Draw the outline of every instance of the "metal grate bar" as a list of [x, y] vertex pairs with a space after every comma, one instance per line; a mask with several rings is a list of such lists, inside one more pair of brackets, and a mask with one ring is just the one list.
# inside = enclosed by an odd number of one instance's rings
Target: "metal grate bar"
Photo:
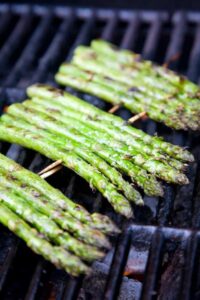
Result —
[[63, 300], [71, 300], [78, 299], [78, 295], [81, 287], [83, 278], [81, 277], [78, 279], [72, 279], [70, 278], [66, 284], [62, 299]]
[[1, 292], [7, 277], [8, 273], [10, 269], [10, 267], [13, 261], [19, 245], [19, 240], [16, 238], [12, 236], [8, 236], [7, 235], [6, 240], [10, 240], [9, 241], [8, 245], [9, 243], [8, 253], [3, 263], [3, 265], [0, 265], [0, 292]]
[[42, 41], [47, 33], [53, 16], [52, 13], [48, 13], [44, 18], [42, 18], [35, 31], [30, 39], [27, 44], [20, 57], [12, 70], [12, 72], [7, 79], [5, 83], [6, 86], [16, 85], [16, 84], [21, 76], [28, 70], [36, 57], [38, 52], [42, 45]]
[[190, 79], [196, 82], [199, 76], [200, 72], [199, 73], [200, 63], [200, 22], [199, 22], [196, 29], [196, 33], [194, 42], [190, 56], [189, 60], [189, 64], [188, 68], [187, 75]]
[[183, 300], [187, 300], [194, 299], [191, 294], [192, 290], [191, 291], [192, 285], [192, 280], [193, 272], [195, 265], [195, 260], [197, 248], [197, 243], [198, 243], [196, 234], [194, 234], [187, 236], [183, 236], [184, 243], [186, 244], [185, 247], [185, 251], [184, 256], [185, 262], [183, 270], [183, 274], [181, 282], [179, 297], [179, 298]]
[[70, 49], [70, 51], [68, 55], [67, 56], [67, 60], [69, 60], [72, 58], [74, 49], [79, 45], [82, 44], [88, 44], [91, 38], [92, 34], [92, 33], [94, 29], [96, 18], [94, 11], [91, 10], [91, 13], [89, 18], [87, 19], [86, 20], [78, 34], [75, 41]]
[[[186, 30], [187, 23], [186, 22], [186, 17], [184, 13], [179, 13], [181, 14], [175, 15], [174, 26], [171, 36], [167, 51], [166, 50], [165, 62], [169, 62], [174, 56], [181, 54], [183, 45], [184, 38]], [[173, 68], [177, 67], [178, 59], [177, 59], [174, 61], [169, 63], [169, 66], [170, 68], [174, 67]]]
[[143, 285], [142, 291], [141, 300], [147, 300], [156, 299], [157, 297], [157, 289], [158, 281], [160, 274], [162, 262], [164, 243], [164, 236], [161, 230], [157, 229], [154, 234], [152, 240], [146, 271], [145, 273], [146, 273], [145, 279]]
[[40, 285], [40, 281], [41, 279], [42, 273], [44, 266], [44, 261], [40, 261], [37, 265], [34, 273], [30, 282], [30, 284], [28, 288], [28, 290], [25, 296], [24, 300], [35, 300], [36, 298], [38, 289]]
[[113, 41], [113, 38], [114, 34], [116, 31], [117, 26], [118, 22], [118, 15], [117, 13], [113, 13], [110, 17], [101, 36], [101, 38], [111, 42]]
[[139, 32], [139, 27], [141, 22], [140, 21], [140, 15], [138, 14], [133, 14], [133, 15], [130, 22], [129, 23], [128, 27], [124, 35], [123, 39], [121, 43], [121, 48], [128, 49], [133, 49], [136, 42], [137, 36]]
[[126, 233], [121, 236], [118, 240], [118, 243], [115, 249], [115, 251], [111, 266], [109, 275], [107, 281], [105, 290], [104, 295], [104, 299], [107, 300], [112, 300], [116, 299], [117, 295], [118, 295], [121, 283], [123, 277], [123, 273], [127, 260], [130, 247], [131, 243], [131, 235], [132, 237], [131, 231], [127, 231]]
[[33, 16], [30, 12], [22, 16], [13, 31], [4, 45], [1, 49], [0, 54], [0, 66], [1, 68], [5, 66], [8, 62], [15, 51], [20, 48], [20, 45], [29, 32], [30, 31], [33, 20]]
[[144, 59], [154, 59], [157, 50], [159, 39], [159, 37], [161, 33], [162, 25], [162, 19], [160, 14], [158, 14], [155, 18], [151, 24], [146, 40], [144, 46], [142, 56], [143, 54]]
[[37, 68], [36, 73], [33, 78], [31, 82], [35, 82], [38, 81], [42, 82], [45, 80], [46, 74], [50, 68], [56, 64], [60, 58], [60, 54], [65, 47], [66, 47], [68, 38], [69, 38], [71, 31], [73, 25], [75, 20], [73, 12], [71, 11], [67, 17], [63, 21], [60, 26], [58, 31], [52, 41], [48, 49], [44, 55], [40, 60], [38, 70]]

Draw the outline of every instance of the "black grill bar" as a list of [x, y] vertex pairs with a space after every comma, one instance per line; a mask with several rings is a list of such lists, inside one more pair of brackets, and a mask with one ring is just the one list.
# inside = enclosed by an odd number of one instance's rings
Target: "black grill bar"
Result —
[[185, 264], [183, 272], [183, 277], [181, 281], [180, 293], [179, 297], [181, 298], [179, 299], [187, 300], [194, 299], [196, 298], [191, 298], [192, 294], [192, 279], [195, 261], [195, 258], [197, 249], [198, 239], [196, 235], [195, 234], [191, 234], [191, 235], [185, 237], [185, 251], [184, 256], [185, 260]]
[[36, 299], [36, 295], [41, 282], [41, 277], [44, 266], [44, 261], [40, 261], [37, 265], [34, 273], [30, 282], [30, 284], [24, 300], [34, 300]]
[[75, 18], [73, 12], [74, 11], [70, 11], [67, 17], [62, 22], [58, 31], [54, 37], [49, 47], [41, 59], [40, 58], [39, 66], [32, 80], [31, 79], [31, 83], [38, 82], [43, 82], [45, 81], [47, 72], [51, 69], [51, 67], [55, 65], [56, 61], [58, 63], [60, 59], [60, 53], [61, 53], [63, 49], [65, 49], [68, 42], [68, 39], [74, 23]]
[[52, 13], [48, 13], [44, 18], [42, 18], [35, 31], [24, 50], [17, 62], [12, 70], [12, 72], [7, 79], [5, 83], [6, 86], [14, 86], [22, 75], [28, 70], [36, 57], [37, 57], [38, 51], [42, 45], [43, 44], [43, 40], [45, 36], [48, 32], [51, 21], [53, 16]]
[[[184, 13], [179, 13], [181, 14], [175, 15], [174, 19], [174, 27], [172, 32], [170, 41], [168, 47], [167, 52], [166, 50], [165, 62], [169, 62], [174, 56], [179, 55], [181, 54], [183, 47], [184, 36], [186, 31], [186, 17]], [[178, 60], [179, 59], [175, 59], [175, 61], [170, 62], [169, 65], [170, 68], [174, 68], [177, 66]]]
[[101, 38], [106, 40], [112, 42], [114, 34], [116, 30], [118, 22], [118, 14], [116, 13], [112, 13], [112, 15], [111, 15], [101, 36]]
[[8, 236], [4, 238], [7, 240], [9, 240], [8, 244], [9, 244], [8, 252], [3, 263], [3, 265], [0, 265], [0, 293], [2, 289], [7, 276], [16, 253], [19, 245], [19, 241], [15, 237], [11, 236]]
[[159, 40], [159, 37], [161, 33], [162, 28], [163, 18], [161, 14], [157, 14], [159, 15], [155, 16], [154, 20], [153, 20], [149, 29], [148, 35], [145, 42], [143, 50], [143, 55], [144, 59], [154, 59], [156, 52]]
[[67, 60], [69, 60], [72, 58], [73, 52], [76, 47], [81, 44], [88, 44], [91, 39], [93, 31], [95, 25], [95, 21], [96, 17], [95, 16], [95, 12], [93, 11], [91, 11], [90, 17], [87, 18], [79, 32], [78, 36], [77, 36], [75, 41], [70, 49], [70, 51], [68, 55], [67, 56]]
[[116, 246], [114, 255], [111, 266], [110, 272], [108, 277], [104, 295], [104, 299], [107, 300], [112, 300], [116, 299], [119, 292], [123, 276], [123, 272], [127, 261], [129, 251], [131, 243], [131, 231], [128, 230], [128, 231], [119, 238], [117, 246]]
[[143, 285], [141, 300], [147, 300], [156, 299], [157, 297], [158, 280], [159, 280], [162, 262], [163, 253], [164, 241], [164, 237], [162, 232], [158, 229], [157, 229], [154, 234], [152, 240], [151, 248], [150, 251], [147, 265], [145, 281]]
[[188, 77], [192, 80], [196, 82], [197, 82], [200, 72], [199, 73], [200, 61], [200, 19], [199, 22], [197, 25], [195, 37], [194, 43], [192, 48], [189, 60], [188, 72], [187, 73]]
[[79, 278], [79, 280], [72, 279], [70, 278], [67, 283], [66, 282], [65, 289], [63, 295], [62, 300], [70, 300], [77, 299], [82, 283], [83, 278]]
[[29, 12], [24, 15], [21, 16], [19, 21], [8, 39], [2, 48], [0, 52], [0, 67], [2, 68], [6, 65], [13, 54], [18, 49], [19, 49], [21, 44], [28, 34], [31, 28], [32, 23], [33, 21], [33, 17], [31, 13]]
[[130, 49], [132, 49], [134, 47], [139, 31], [140, 22], [140, 18], [139, 14], [133, 14], [133, 15], [130, 22], [129, 23], [128, 27], [124, 35], [123, 39], [121, 43], [121, 48]]

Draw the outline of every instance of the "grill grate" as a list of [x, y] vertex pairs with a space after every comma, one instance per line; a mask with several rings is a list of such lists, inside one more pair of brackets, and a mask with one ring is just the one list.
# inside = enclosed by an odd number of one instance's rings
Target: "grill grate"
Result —
[[[190, 185], [183, 187], [166, 186], [164, 199], [145, 197], [145, 208], [135, 208], [135, 219], [129, 222], [116, 215], [100, 194], [93, 193], [85, 182], [69, 170], [64, 169], [49, 178], [51, 184], [61, 189], [66, 195], [83, 204], [91, 211], [101, 211], [108, 215], [124, 229], [124, 233], [115, 244], [115, 251], [108, 254], [104, 262], [94, 263], [93, 272], [90, 278], [73, 279], [63, 272], [58, 270], [32, 253], [25, 245], [4, 228], [0, 228], [0, 298], [4, 300], [23, 299], [27, 300], [62, 299], [116, 299], [120, 293], [120, 299], [156, 299], [160, 294], [160, 299], [200, 299], [200, 270], [199, 265], [200, 235], [198, 231], [191, 231], [191, 228], [200, 229], [200, 174], [198, 134], [177, 133], [152, 121], [139, 121], [136, 125], [150, 134], [157, 132], [170, 142], [190, 146], [197, 159], [189, 170]], [[25, 99], [25, 89], [29, 84], [39, 81], [55, 85], [53, 78], [61, 62], [71, 58], [74, 48], [80, 44], [88, 44], [92, 38], [100, 37], [115, 43], [121, 47], [140, 52], [144, 58], [162, 63], [168, 61], [170, 67], [187, 75], [196, 82], [200, 80], [200, 13], [176, 13], [171, 16], [164, 12], [156, 12], [92, 9], [73, 9], [65, 7], [51, 7], [20, 5], [0, 5], [0, 76], [1, 112], [4, 106]], [[51, 162], [42, 156], [19, 146], [2, 143], [0, 147], [2, 152], [25, 166], [36, 172]], [[108, 110], [109, 105], [96, 98], [69, 89], [69, 90], [103, 109]], [[126, 119], [130, 116], [129, 112], [121, 108], [117, 113]], [[178, 54], [180, 55], [176, 61], [169, 60]]]

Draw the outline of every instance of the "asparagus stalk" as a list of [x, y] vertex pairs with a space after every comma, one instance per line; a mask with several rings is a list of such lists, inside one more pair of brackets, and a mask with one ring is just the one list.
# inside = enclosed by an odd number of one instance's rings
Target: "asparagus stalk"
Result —
[[[76, 111], [69, 109], [65, 106], [59, 103], [54, 103], [37, 98], [33, 98], [32, 101], [29, 100], [22, 103], [26, 106], [34, 107], [39, 110], [49, 115], [52, 115], [57, 119], [61, 121], [67, 125], [71, 128], [76, 128], [80, 130], [78, 131], [84, 132], [93, 139], [109, 146], [123, 152], [122, 150], [126, 151], [126, 153], [131, 153], [139, 150], [140, 154], [147, 154], [154, 157], [158, 160], [165, 162], [180, 171], [185, 169], [186, 165], [179, 161], [170, 157], [167, 155], [162, 153], [155, 149], [150, 145], [146, 145], [141, 141], [137, 139], [132, 139], [132, 145], [128, 145], [122, 142], [118, 139], [118, 135], [116, 131], [111, 129], [103, 123], [99, 123], [91, 120], [86, 116]], [[98, 138], [101, 136], [101, 139]]]
[[[98, 247], [105, 247], [109, 248], [110, 245], [106, 238], [104, 234], [102, 234], [99, 230], [95, 230], [86, 225], [79, 222], [73, 218], [66, 212], [65, 213], [57, 209], [50, 203], [48, 203], [48, 200], [40, 195], [32, 189], [28, 187], [24, 187], [23, 185], [15, 179], [11, 181], [11, 185], [7, 184], [8, 188], [12, 188], [19, 194], [26, 198], [26, 200], [29, 204], [31, 206], [35, 209], [39, 211], [43, 214], [50, 218], [60, 226], [61, 228], [70, 232], [77, 238], [89, 244], [94, 245]], [[0, 173], [3, 173], [2, 169]], [[3, 182], [3, 179], [0, 180]], [[5, 185], [5, 179], [4, 182]]]
[[98, 53], [100, 53], [106, 57], [109, 57], [112, 62], [118, 61], [121, 63], [129, 66], [134, 67], [136, 66], [142, 70], [146, 70], [151, 74], [156, 76], [157, 78], [158, 76], [162, 77], [173, 85], [183, 89], [185, 91], [191, 93], [198, 93], [199, 91], [199, 87], [195, 84], [184, 78], [178, 75], [174, 72], [170, 70], [163, 67], [161, 67], [152, 63], [153, 62], [141, 60], [141, 57], [134, 53], [130, 51], [126, 50], [120, 50], [115, 47], [109, 43], [105, 41], [101, 40], [95, 40], [91, 42], [91, 47]]
[[69, 86], [84, 92], [89, 93], [102, 99], [114, 105], [122, 105], [133, 113], [139, 113], [145, 111], [147, 112], [149, 117], [154, 120], [160, 122], [164, 122], [168, 126], [177, 129], [182, 129], [186, 130], [187, 126], [181, 121], [175, 113], [169, 118], [168, 111], [161, 112], [157, 106], [149, 99], [148, 103], [142, 103], [138, 100], [141, 99], [136, 91], [133, 97], [121, 92], [117, 92], [113, 89], [111, 85], [107, 85], [103, 83], [94, 82], [92, 78], [90, 81], [84, 79], [77, 76], [72, 73], [72, 69], [71, 66], [68, 70], [68, 74], [57, 73], [55, 76], [55, 80], [61, 85], [65, 86]]
[[115, 187], [108, 181], [106, 177], [101, 174], [96, 168], [87, 163], [76, 154], [71, 152], [64, 149], [59, 149], [52, 143], [44, 141], [43, 137], [39, 134], [31, 132], [27, 130], [18, 129], [11, 126], [6, 126], [1, 123], [0, 126], [0, 139], [13, 143], [16, 143], [26, 147], [37, 151], [53, 160], [57, 160], [61, 159], [64, 165], [69, 168], [75, 171], [79, 175], [89, 182], [90, 186], [99, 190], [103, 195], [111, 204], [115, 210], [128, 218], [132, 217], [132, 210], [130, 205], [126, 198], [124, 198], [121, 194], [117, 192]]
[[[155, 81], [155, 76], [151, 77], [147, 76], [137, 68], [131, 69], [128, 67], [122, 66], [119, 62], [110, 60], [110, 58], [104, 55], [100, 55], [91, 48], [84, 46], [80, 46], [75, 49], [72, 63], [87, 71], [107, 76], [107, 71], [109, 67], [109, 77], [106, 78], [111, 78], [131, 87], [134, 86], [139, 88], [155, 98], [162, 99], [168, 96], [172, 97], [174, 102], [173, 95], [176, 95], [176, 99], [192, 107], [198, 105], [198, 99], [193, 98], [186, 93], [177, 93], [177, 87], [165, 81], [165, 79], [156, 77]], [[59, 69], [61, 73], [65, 73], [65, 63], [63, 63]], [[170, 90], [165, 91], [166, 87]]]
[[[75, 218], [80, 221], [84, 223], [88, 224], [92, 227], [99, 229], [107, 233], [113, 233], [118, 232], [118, 229], [114, 223], [110, 219], [105, 216], [93, 214], [91, 215], [81, 206], [73, 202], [68, 198], [62, 194], [59, 190], [55, 189], [39, 176], [27, 170], [18, 164], [6, 157], [0, 153], [0, 163], [1, 169], [3, 169], [7, 172], [9, 172], [15, 177], [25, 184], [32, 187], [41, 194], [45, 195], [48, 200], [53, 203], [55, 208], [59, 208], [67, 212]], [[101, 221], [104, 220], [104, 222]]]
[[[146, 171], [128, 161], [127, 156], [123, 155], [123, 157], [115, 151], [106, 146], [102, 144], [95, 143], [89, 139], [85, 136], [81, 135], [77, 130], [68, 129], [65, 127], [63, 128], [62, 124], [54, 126], [52, 121], [49, 121], [49, 117], [45, 119], [44, 115], [41, 120], [41, 113], [37, 112], [37, 116], [35, 113], [31, 114], [31, 112], [26, 109], [26, 114], [22, 113], [21, 107], [18, 109], [16, 104], [15, 106], [9, 108], [9, 113], [18, 114], [18, 116], [30, 122], [35, 125], [40, 124], [40, 128], [47, 129], [66, 138], [67, 138], [67, 144], [69, 143], [68, 139], [72, 139], [74, 143], [74, 141], [84, 145], [99, 155], [106, 160], [113, 166], [124, 172], [131, 177], [132, 181], [135, 182], [144, 189], [145, 193], [149, 195], [161, 196], [164, 193], [160, 184], [153, 175], [149, 175]], [[77, 147], [72, 146], [74, 151], [78, 154]], [[65, 149], [67, 149], [67, 145], [66, 144]], [[139, 163], [139, 157], [138, 160]]]
[[[112, 153], [117, 158], [117, 161], [122, 159], [128, 155], [128, 158], [136, 164], [145, 169], [151, 173], [169, 182], [177, 183], [182, 184], [188, 183], [186, 176], [169, 166], [157, 160], [152, 159], [150, 156], [144, 154], [142, 155], [136, 150], [133, 149], [131, 153], [128, 152], [128, 149], [125, 145], [123, 150], [121, 147], [122, 154], [117, 152], [118, 149], [113, 150], [112, 148], [107, 147], [103, 144], [99, 143], [86, 137], [90, 134], [84, 127], [83, 135], [85, 132], [85, 135], [80, 137], [78, 141], [84, 143], [90, 147], [95, 152], [97, 148], [99, 153], [101, 153], [101, 148], [104, 152], [108, 150], [110, 157]], [[29, 102], [28, 103], [29, 107], [25, 108], [20, 104], [16, 104], [9, 107], [8, 112], [14, 115], [18, 115], [20, 117], [32, 122], [36, 125], [39, 123], [41, 127], [46, 128], [57, 134], [62, 134], [68, 138], [70, 137], [74, 138], [74, 131], [76, 136], [79, 134], [79, 131], [71, 130], [70, 128], [66, 128], [65, 123], [69, 126], [69, 122], [65, 121], [65, 118], [63, 118], [59, 114], [57, 118], [55, 117], [56, 113], [54, 113], [54, 117], [45, 113], [41, 112], [37, 109], [33, 108], [36, 107]], [[76, 125], [79, 127], [79, 124]]]
[[[108, 152], [107, 149], [103, 150], [102, 147], [97, 149], [96, 150], [95, 144], [92, 143], [94, 152], [98, 150], [98, 154], [115, 168], [116, 168], [130, 176], [133, 182], [136, 181], [139, 186], [142, 187], [147, 194], [156, 196], [160, 196], [164, 193], [160, 184], [160, 183], [155, 180], [154, 176], [149, 176], [146, 171], [141, 169], [133, 164], [127, 160], [123, 160], [123, 161], [116, 157], [116, 153]], [[86, 145], [85, 141], [85, 137], [73, 136], [69, 135], [66, 143], [66, 137], [62, 138], [58, 138], [54, 135], [50, 134], [45, 131], [40, 129], [40, 136], [49, 142], [56, 144], [57, 148], [67, 149], [72, 150], [78, 154], [84, 155], [84, 151], [89, 151], [85, 148], [80, 151], [77, 150], [78, 144], [84, 144]], [[34, 132], [36, 131], [36, 127], [32, 126], [25, 122], [25, 125], [19, 118], [18, 122], [13, 122], [12, 118], [6, 119], [3, 118], [3, 122], [5, 122], [16, 127], [16, 128], [29, 129], [29, 131]], [[130, 200], [140, 205], [142, 204], [141, 197], [130, 198]], [[90, 157], [91, 149], [87, 156]]]
[[[117, 90], [127, 92], [125, 93], [132, 94], [130, 92], [133, 88], [133, 86], [137, 88], [140, 93], [140, 101], [146, 101], [146, 97], [152, 99], [152, 102], [157, 104], [160, 110], [165, 111], [167, 107], [167, 113], [171, 110], [174, 115], [175, 110], [182, 122], [185, 122], [192, 128], [196, 126], [198, 129], [199, 117], [200, 119], [199, 99], [193, 99], [187, 95], [178, 93], [176, 89], [172, 92], [168, 93], [163, 90], [163, 85], [166, 89], [166, 82], [162, 83], [160, 87], [157, 87], [158, 80], [157, 78], [151, 81], [150, 81], [149, 77], [138, 71], [136, 75], [132, 76], [125, 71], [125, 68], [121, 68], [120, 64], [115, 66], [115, 68], [110, 67], [107, 62], [107, 60], [103, 55], [100, 60], [98, 54], [90, 48], [82, 46], [79, 46], [76, 50], [73, 59], [73, 64], [86, 71], [89, 71], [89, 73], [80, 73], [87, 78], [93, 74], [93, 79], [100, 83], [105, 82], [114, 86]], [[59, 67], [59, 72], [64, 74], [68, 74], [68, 64], [64, 63]], [[109, 78], [107, 75], [109, 69]], [[98, 74], [102, 76], [98, 76]]]
[[13, 212], [2, 203], [0, 203], [0, 223], [7, 227], [18, 236], [25, 241], [28, 246], [35, 252], [41, 255], [46, 259], [53, 263], [57, 268], [63, 268], [67, 272], [74, 276], [78, 276], [80, 274], [89, 272], [89, 268], [77, 257], [64, 250], [60, 247], [56, 246], [53, 246], [43, 238], [41, 236], [38, 232], [21, 219], [18, 215]]
[[[135, 190], [131, 184], [123, 179], [122, 175], [114, 168], [113, 168], [102, 159], [96, 155], [92, 152], [87, 150], [87, 149], [74, 141], [73, 146], [68, 140], [60, 138], [47, 132], [39, 131], [45, 140], [45, 137], [50, 139], [53, 142], [55, 142], [61, 145], [60, 148], [66, 148], [70, 149], [75, 148], [74, 151], [89, 163], [90, 163], [101, 171], [104, 175], [108, 177], [118, 190], [123, 192], [127, 199], [134, 202], [139, 205], [143, 205], [143, 201], [141, 196], [137, 190]], [[17, 127], [19, 126], [24, 129], [27, 129], [31, 131], [35, 131], [36, 129], [35, 127], [22, 120], [17, 120], [11, 115], [5, 114], [2, 118], [3, 122]], [[117, 228], [115, 227], [113, 231], [116, 232]]]
[[[23, 199], [21, 195], [19, 196], [13, 192], [13, 188], [12, 184], [8, 185], [6, 181], [6, 177], [3, 177], [1, 172], [0, 185], [1, 201], [10, 209], [20, 216], [22, 219], [30, 224], [46, 237], [56, 244], [72, 252], [78, 256], [82, 259], [87, 261], [91, 261], [95, 259], [101, 258], [104, 254], [96, 248], [85, 244], [71, 236], [67, 232], [63, 232], [56, 224], [53, 220], [45, 215], [34, 209], [30, 203], [29, 199], [25, 198]], [[14, 189], [15, 192], [15, 186]]]
[[157, 137], [153, 137], [140, 130], [129, 125], [121, 118], [105, 112], [82, 100], [70, 94], [58, 89], [53, 88], [47, 85], [40, 84], [36, 84], [31, 86], [27, 90], [27, 94], [31, 97], [36, 97], [52, 101], [56, 101], [67, 105], [67, 107], [71, 108], [80, 112], [87, 115], [91, 119], [97, 121], [101, 124], [105, 123], [105, 128], [107, 127], [111, 128], [118, 133], [118, 138], [122, 141], [131, 145], [131, 141], [135, 138], [141, 139], [145, 144], [150, 144], [156, 149], [161, 150], [166, 153], [170, 156], [180, 160], [192, 162], [194, 159], [193, 155], [188, 151], [183, 149], [180, 147], [166, 142], [161, 138]]
[[121, 104], [134, 113], [145, 111], [148, 113], [149, 117], [159, 122], [163, 122], [170, 127], [178, 129], [185, 129], [190, 128], [194, 130], [199, 129], [199, 112], [196, 110], [191, 110], [177, 101], [169, 101], [168, 99], [162, 103], [159, 99], [154, 98], [143, 92], [137, 88], [127, 87], [105, 76], [97, 75], [90, 72], [89, 74], [85, 71], [81, 70], [75, 66], [65, 64], [65, 74], [61, 73], [57, 73], [56, 76], [58, 83], [71, 86], [85, 92], [88, 92], [105, 100], [113, 104]]
[[58, 207], [62, 209], [67, 211], [72, 214], [72, 216], [84, 222], [90, 222], [92, 221], [89, 213], [81, 206], [75, 203], [68, 198], [63, 195], [60, 191], [54, 188], [39, 176], [27, 170], [21, 166], [0, 153], [0, 164], [1, 168], [3, 168], [8, 172], [10, 172], [14, 176], [19, 179], [26, 184], [36, 188], [37, 190], [43, 194]]

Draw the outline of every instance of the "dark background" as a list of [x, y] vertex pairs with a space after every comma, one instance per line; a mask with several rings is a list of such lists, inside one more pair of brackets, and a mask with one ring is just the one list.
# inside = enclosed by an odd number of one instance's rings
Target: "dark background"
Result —
[[24, 1], [16, 1], [9, 0], [11, 1], [0, 1], [2, 3], [24, 3], [51, 4], [60, 4], [76, 6], [102, 7], [117, 8], [126, 8], [139, 9], [166, 10], [171, 11], [178, 10], [200, 10], [200, 1], [198, 0], [167, 0], [131, 0], [133, 1], [127, 0], [72, 0], [67, 0], [69, 1], [63, 0], [52, 0]]

